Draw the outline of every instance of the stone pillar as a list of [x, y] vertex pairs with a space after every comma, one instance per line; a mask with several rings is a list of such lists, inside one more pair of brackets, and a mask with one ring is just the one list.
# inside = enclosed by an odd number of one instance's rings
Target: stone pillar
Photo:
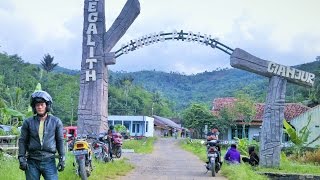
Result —
[[106, 30], [105, 25], [105, 11], [104, 0], [93, 1], [89, 0], [85, 0], [84, 5], [84, 19], [82, 50], [83, 52], [82, 57], [80, 81], [80, 93], [78, 111], [78, 119], [77, 123], [78, 129], [78, 134], [85, 134], [92, 132], [107, 131], [107, 120], [108, 80], [107, 76], [108, 74], [108, 69], [104, 62], [104, 51], [103, 36]]
[[280, 167], [280, 161], [281, 145], [283, 129], [284, 110], [285, 104], [285, 98], [286, 86], [287, 80], [278, 76], [274, 76], [270, 78], [264, 113], [261, 136], [260, 153], [260, 165], [264, 167]]
[[115, 53], [110, 51], [125, 33], [140, 12], [140, 4], [138, 0], [128, 0], [117, 18], [107, 32], [105, 26], [105, 0], [85, 0], [84, 5], [84, 16], [82, 50], [83, 52], [82, 57], [80, 81], [80, 93], [78, 109], [78, 119], [77, 123], [79, 135], [83, 134], [87, 134], [92, 132], [96, 133], [106, 131], [108, 127], [107, 119], [108, 113], [108, 70], [107, 65], [115, 64]]

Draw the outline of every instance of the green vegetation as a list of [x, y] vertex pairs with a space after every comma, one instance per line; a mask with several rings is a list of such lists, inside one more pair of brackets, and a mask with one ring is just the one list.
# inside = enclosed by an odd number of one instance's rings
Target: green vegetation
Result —
[[[53, 114], [57, 116], [63, 121], [64, 125], [75, 125], [77, 118], [76, 113], [78, 108], [79, 92], [80, 72], [65, 69], [57, 66], [53, 61], [53, 56], [45, 55], [40, 65], [34, 65], [29, 63], [25, 63], [22, 58], [17, 55], [9, 55], [5, 53], [0, 53], [0, 123], [20, 126], [22, 121], [22, 116], [27, 115], [29, 103], [29, 97], [33, 92], [35, 87], [39, 82], [42, 86], [42, 90], [46, 91], [52, 96], [54, 101], [53, 108]], [[156, 93], [151, 93], [139, 86], [137, 86], [127, 79], [114, 77], [110, 77], [109, 90], [109, 113], [115, 115], [152, 115], [152, 108], [157, 115], [170, 117], [174, 115], [173, 110], [173, 104], [158, 94], [157, 98], [154, 98]], [[15, 113], [14, 117], [18, 117], [18, 121], [12, 119], [12, 117], [9, 113]], [[15, 112], [21, 112], [21, 116], [16, 114]], [[45, 73], [42, 68], [46, 71]]]
[[258, 167], [257, 172], [279, 172], [284, 173], [301, 174], [307, 174], [320, 175], [320, 169], [318, 165], [316, 165], [308, 163], [302, 163], [291, 161], [281, 161], [280, 166], [277, 170], [277, 168], [259, 168]]
[[[306, 161], [302, 162], [295, 160], [288, 159], [284, 153], [282, 153], [281, 162], [279, 168], [266, 168], [256, 167], [254, 168], [249, 165], [242, 163], [239, 165], [228, 165], [224, 163], [221, 170], [221, 174], [225, 176], [230, 180], [245, 179], [256, 179], [260, 180], [267, 179], [264, 175], [261, 175], [261, 173], [268, 172], [294, 173], [295, 173], [320, 175], [320, 169], [318, 165], [320, 162], [320, 150], [312, 152], [308, 152], [301, 158]], [[207, 161], [206, 156], [206, 152], [205, 147], [201, 141], [202, 140], [193, 140], [188, 139], [181, 141], [180, 146], [184, 149], [193, 153], [197, 156], [203, 161]], [[240, 146], [241, 154], [246, 155], [245, 149], [249, 146], [257, 146], [256, 142], [250, 142], [246, 139], [240, 139], [238, 146]], [[226, 149], [222, 149], [222, 155], [226, 154]]]
[[284, 132], [288, 134], [292, 143], [293, 143], [293, 147], [290, 148], [293, 150], [294, 156], [299, 157], [302, 155], [304, 149], [308, 148], [310, 145], [320, 139], [320, 135], [319, 135], [314, 139], [309, 141], [309, 137], [311, 133], [309, 125], [310, 125], [311, 119], [311, 115], [310, 117], [309, 115], [307, 124], [298, 132], [284, 119], [283, 122], [285, 128]]
[[213, 127], [216, 119], [208, 109], [205, 105], [201, 104], [192, 104], [184, 111], [183, 115], [183, 119], [184, 125], [185, 127], [194, 129], [195, 131], [198, 135], [198, 137], [201, 137], [202, 135], [203, 134], [200, 132], [204, 132], [205, 125], [208, 125], [208, 127]]
[[[241, 90], [256, 102], [265, 102], [265, 90], [268, 84], [267, 79], [245, 71], [234, 69], [218, 69], [214, 71], [201, 73], [194, 75], [186, 75], [172, 72], [168, 73], [156, 71], [143, 71], [131, 73], [121, 72], [110, 72], [109, 77], [108, 113], [114, 115], [146, 115], [150, 116], [154, 114], [166, 117], [182, 117], [181, 112], [192, 104], [202, 104], [208, 111], [212, 106], [212, 99], [219, 97], [234, 96]], [[0, 53], [0, 104], [5, 104], [7, 108], [26, 114], [30, 95], [33, 91], [33, 87], [38, 83], [42, 83], [42, 89], [49, 92], [54, 99], [53, 114], [59, 117], [65, 125], [75, 124], [77, 119], [76, 112], [77, 112], [79, 97], [79, 79], [80, 72], [59, 67], [53, 62], [53, 56], [46, 54], [42, 61], [42, 65], [34, 65], [29, 63], [25, 63], [22, 58], [17, 55], [9, 55], [5, 53]], [[287, 102], [304, 102], [312, 106], [319, 104], [320, 100], [320, 88], [318, 88], [320, 80], [316, 79], [314, 88], [310, 89], [288, 84], [286, 98]], [[320, 60], [315, 62], [299, 65], [297, 68], [315, 73], [317, 77], [320, 76]], [[224, 124], [226, 117], [222, 117], [215, 120], [215, 124], [223, 128], [218, 128], [223, 132], [225, 124], [232, 125], [233, 121]], [[0, 114], [0, 122], [4, 118]], [[7, 122], [7, 124], [12, 124], [12, 122]]]
[[268, 180], [268, 178], [266, 176], [262, 175], [256, 173], [250, 165], [241, 163], [243, 164], [237, 165], [231, 165], [223, 164], [221, 171], [221, 174], [226, 177], [230, 180], [248, 179], [261, 180]]
[[122, 148], [125, 149], [134, 149], [134, 152], [137, 153], [141, 153], [145, 154], [148, 153], [152, 153], [153, 149], [153, 145], [156, 139], [155, 137], [147, 137], [149, 138], [145, 138], [138, 140], [124, 140]]
[[[128, 163], [126, 159], [121, 159], [108, 163], [101, 163], [97, 161], [94, 161], [93, 166], [94, 164], [94, 169], [89, 179], [106, 179], [115, 178], [120, 176], [124, 176], [126, 174], [134, 168], [131, 164]], [[25, 179], [25, 177], [24, 172], [19, 169], [19, 164], [17, 159], [7, 158], [1, 158], [0, 161], [0, 179], [11, 180], [21, 180]], [[58, 173], [59, 175], [59, 179], [68, 180], [76, 180], [80, 179], [75, 173], [73, 165], [72, 166], [74, 156], [72, 154], [68, 154], [67, 156], [66, 167], [64, 171]]]

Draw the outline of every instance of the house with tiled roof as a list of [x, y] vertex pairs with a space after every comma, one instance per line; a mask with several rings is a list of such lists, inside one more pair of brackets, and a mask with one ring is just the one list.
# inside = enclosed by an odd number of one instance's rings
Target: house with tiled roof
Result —
[[[254, 136], [258, 136], [261, 130], [261, 126], [262, 124], [265, 105], [264, 103], [257, 103], [255, 104], [256, 110], [256, 115], [255, 117], [250, 124], [245, 127], [245, 137], [250, 139], [248, 140], [252, 140]], [[304, 113], [310, 109], [310, 108], [300, 103], [286, 103], [285, 105], [284, 116], [286, 120], [290, 122], [293, 119]], [[237, 100], [236, 98], [232, 97], [228, 97], [224, 98], [218, 98], [214, 99], [213, 103], [212, 114], [218, 116], [220, 111], [224, 108], [230, 107], [234, 106], [234, 105]], [[242, 128], [243, 123], [244, 123], [240, 117], [238, 117], [240, 118], [235, 120], [236, 126], [233, 127], [229, 127], [226, 134], [222, 134], [222, 139], [226, 140], [230, 140], [234, 138], [235, 137], [242, 138], [242, 132], [243, 126]]]
[[157, 136], [163, 136], [167, 135], [172, 136], [173, 131], [176, 130], [179, 132], [183, 131], [181, 125], [178, 124], [173, 121], [173, 120], [166, 118], [154, 115], [153, 114], [154, 122], [154, 134]]

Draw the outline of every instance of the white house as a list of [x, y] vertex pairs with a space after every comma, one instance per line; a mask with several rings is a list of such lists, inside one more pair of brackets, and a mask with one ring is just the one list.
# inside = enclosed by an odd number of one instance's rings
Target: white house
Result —
[[320, 145], [320, 139], [317, 139], [318, 136], [320, 136], [320, 118], [319, 120], [320, 114], [320, 105], [317, 106], [302, 114], [297, 117], [296, 117], [290, 121], [291, 125], [293, 125], [298, 132], [304, 127], [306, 126], [309, 120], [308, 118], [310, 117], [311, 119], [308, 128], [310, 131], [311, 132], [308, 139], [308, 143], [315, 141], [309, 145], [312, 147], [315, 147]]
[[[245, 138], [247, 138], [251, 140], [260, 135], [263, 118], [265, 105], [264, 103], [256, 103], [255, 105], [256, 111], [256, 115], [252, 121], [251, 120], [250, 124], [245, 126]], [[297, 103], [286, 103], [284, 108], [284, 116], [287, 121], [297, 124], [298, 123], [291, 121], [295, 118], [309, 110], [310, 108], [301, 104]], [[226, 133], [222, 133], [218, 136], [222, 140], [226, 140], [230, 141], [231, 140], [235, 137], [240, 138], [242, 138], [243, 121], [239, 119], [236, 119], [235, 122], [236, 125], [228, 128]], [[214, 99], [213, 103], [212, 114], [218, 116], [219, 116], [219, 112], [224, 108], [231, 107], [234, 105], [237, 100], [236, 98], [232, 97], [226, 97], [222, 98], [218, 98]], [[284, 134], [283, 138], [283, 142], [284, 142], [288, 141], [288, 136]], [[315, 116], [314, 119], [318, 119]], [[301, 124], [297, 125], [301, 127]], [[294, 120], [297, 121], [301, 121], [299, 120]], [[305, 116], [304, 118], [301, 119], [305, 119]]]
[[146, 116], [125, 116], [113, 115], [109, 115], [108, 118], [108, 125], [115, 125], [119, 124], [123, 125], [129, 130], [130, 134], [130, 136], [138, 136], [153, 137], [154, 129], [154, 118]]

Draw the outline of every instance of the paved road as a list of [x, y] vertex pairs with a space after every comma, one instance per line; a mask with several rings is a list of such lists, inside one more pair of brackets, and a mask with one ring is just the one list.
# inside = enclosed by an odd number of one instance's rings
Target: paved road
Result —
[[205, 171], [204, 163], [197, 157], [191, 153], [183, 150], [177, 146], [178, 140], [171, 138], [159, 138], [154, 145], [154, 150], [152, 154], [145, 155], [133, 153], [124, 153], [123, 156], [127, 158], [134, 164], [136, 168], [130, 173], [126, 176], [119, 179], [124, 180], [184, 180], [213, 179], [223, 180], [227, 179], [219, 174], [214, 178], [212, 177], [210, 171], [205, 174], [206, 170]]

